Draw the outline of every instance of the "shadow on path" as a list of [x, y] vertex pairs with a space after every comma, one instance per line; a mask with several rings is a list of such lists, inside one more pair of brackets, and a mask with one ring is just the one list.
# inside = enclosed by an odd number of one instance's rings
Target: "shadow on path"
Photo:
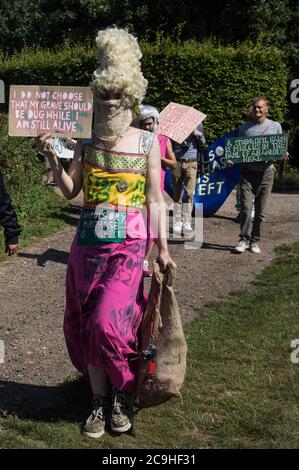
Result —
[[62, 213], [56, 214], [55, 213], [55, 218], [58, 219], [62, 220], [67, 224], [76, 227], [78, 226], [81, 210], [81, 206], [74, 204], [70, 204], [68, 207], [64, 208]]
[[203, 249], [215, 250], [226, 251], [232, 251], [233, 249], [234, 248], [230, 245], [223, 245], [212, 243], [208, 243], [204, 242], [201, 247]]
[[17, 416], [22, 419], [30, 419], [44, 422], [64, 420], [70, 422], [77, 422], [85, 420], [90, 410], [90, 396], [88, 388], [83, 378], [76, 378], [71, 381], [57, 386], [48, 386], [29, 384], [24, 384], [15, 382], [0, 380], [0, 415], [12, 415]]
[[37, 265], [40, 266], [45, 266], [46, 262], [48, 261], [52, 261], [57, 263], [66, 264], [67, 264], [69, 255], [69, 253], [64, 251], [54, 249], [50, 248], [43, 253], [41, 254], [33, 254], [21, 252], [17, 255], [20, 257], [30, 259], [37, 259]]
[[211, 218], [219, 219], [228, 220], [232, 221], [236, 223], [239, 223], [239, 220], [237, 220], [237, 216], [232, 217], [220, 215], [218, 215], [215, 214], [209, 218], [213, 219]]

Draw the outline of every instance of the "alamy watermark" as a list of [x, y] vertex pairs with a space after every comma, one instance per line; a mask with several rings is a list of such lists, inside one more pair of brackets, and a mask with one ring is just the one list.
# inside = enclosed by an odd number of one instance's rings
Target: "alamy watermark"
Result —
[[293, 104], [298, 104], [299, 102], [299, 79], [295, 79], [293, 80], [292, 81], [290, 86], [292, 90], [293, 89], [295, 89], [291, 92], [290, 99]]
[[5, 348], [4, 341], [2, 340], [0, 340], [0, 364], [3, 364], [4, 363], [5, 355]]
[[0, 104], [6, 103], [5, 102], [5, 88], [4, 81], [2, 80], [0, 80]]
[[[147, 239], [157, 240], [172, 238], [184, 243], [185, 249], [196, 249], [201, 248], [203, 241], [203, 203], [198, 203], [194, 204], [194, 219], [191, 218], [192, 208], [190, 203], [177, 204], [173, 204], [166, 207], [165, 202], [151, 203], [147, 206], [141, 204], [138, 208], [126, 207], [126, 200], [119, 196], [116, 211], [114, 205], [107, 203], [100, 203], [93, 209], [83, 209], [80, 220], [79, 234], [80, 244], [88, 244], [96, 237], [97, 240], [122, 239], [126, 236], [130, 238]], [[181, 231], [173, 231], [178, 221], [181, 226]]]
[[299, 362], [299, 339], [293, 339], [291, 342], [291, 347], [293, 350], [290, 355], [290, 361], [294, 364], [298, 364]]

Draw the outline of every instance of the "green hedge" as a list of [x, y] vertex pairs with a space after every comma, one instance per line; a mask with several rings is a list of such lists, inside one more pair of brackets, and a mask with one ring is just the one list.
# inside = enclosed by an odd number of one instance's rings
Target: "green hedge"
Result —
[[30, 216], [31, 212], [31, 204], [38, 200], [37, 188], [41, 187], [42, 176], [45, 171], [45, 166], [39, 161], [35, 147], [35, 139], [27, 138], [8, 137], [7, 116], [0, 114], [0, 167], [4, 177], [6, 187], [12, 198], [15, 205], [19, 210], [20, 215], [24, 214]]
[[[170, 100], [193, 106], [209, 115], [204, 124], [209, 143], [227, 131], [231, 130], [244, 121], [244, 115], [253, 97], [265, 94], [271, 101], [271, 116], [278, 121], [283, 121], [286, 100], [288, 75], [281, 51], [273, 47], [267, 49], [247, 43], [234, 48], [230, 47], [217, 47], [210, 42], [202, 43], [188, 42], [177, 44], [165, 38], [153, 44], [142, 43], [143, 56], [142, 67], [149, 84], [146, 102], [156, 106], [161, 110]], [[97, 64], [96, 47], [78, 45], [74, 47], [65, 46], [63, 50], [53, 52], [46, 50], [31, 51], [27, 50], [8, 59], [0, 58], [0, 78], [6, 83], [6, 94], [9, 84], [89, 85], [91, 75]]]
[[41, 49], [34, 50], [24, 49], [21, 53], [17, 53], [8, 58], [0, 54], [0, 77], [4, 82], [6, 87], [5, 89], [7, 100], [9, 95], [9, 85], [14, 84], [26, 84], [65, 85], [89, 86], [91, 75], [97, 64], [97, 56], [95, 47], [83, 46], [78, 45], [74, 47], [70, 47], [66, 44], [62, 50], [53, 51]]
[[226, 47], [215, 47], [209, 42], [199, 45], [192, 42], [184, 43], [179, 47], [166, 40], [159, 46], [151, 47], [146, 44], [144, 48], [145, 56], [143, 69], [149, 81], [148, 100], [164, 107], [170, 100], [193, 106], [209, 115], [204, 122], [209, 143], [210, 142], [245, 121], [244, 116], [254, 96], [266, 95], [272, 103], [271, 116], [282, 122], [285, 109], [285, 101], [287, 90], [287, 71], [281, 53], [275, 48], [265, 49], [244, 44], [236, 48]]

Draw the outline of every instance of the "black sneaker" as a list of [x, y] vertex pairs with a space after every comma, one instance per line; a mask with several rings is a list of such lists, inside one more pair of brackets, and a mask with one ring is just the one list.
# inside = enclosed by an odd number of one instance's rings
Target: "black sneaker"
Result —
[[132, 426], [134, 417], [133, 404], [132, 396], [129, 393], [115, 390], [112, 393], [111, 416], [110, 420], [110, 424], [112, 431], [121, 433], [129, 430]]
[[99, 395], [94, 395], [92, 399], [92, 412], [86, 421], [83, 428], [83, 433], [89, 437], [96, 438], [100, 438], [104, 434], [106, 421], [108, 402], [108, 397], [103, 397]]

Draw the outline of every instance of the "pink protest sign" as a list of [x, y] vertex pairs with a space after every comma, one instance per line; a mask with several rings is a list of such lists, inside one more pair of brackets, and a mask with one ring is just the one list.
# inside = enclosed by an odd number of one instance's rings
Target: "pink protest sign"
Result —
[[50, 133], [53, 135], [63, 135], [68, 137], [79, 138], [89, 138], [91, 135], [91, 128], [93, 108], [93, 97], [91, 89], [86, 87], [35, 86], [26, 86], [19, 85], [10, 87], [9, 114], [9, 136], [37, 136], [42, 133]]
[[163, 134], [175, 141], [181, 144], [191, 133], [207, 116], [203, 113], [191, 107], [171, 102], [164, 109], [160, 114], [160, 118], [159, 133]]

